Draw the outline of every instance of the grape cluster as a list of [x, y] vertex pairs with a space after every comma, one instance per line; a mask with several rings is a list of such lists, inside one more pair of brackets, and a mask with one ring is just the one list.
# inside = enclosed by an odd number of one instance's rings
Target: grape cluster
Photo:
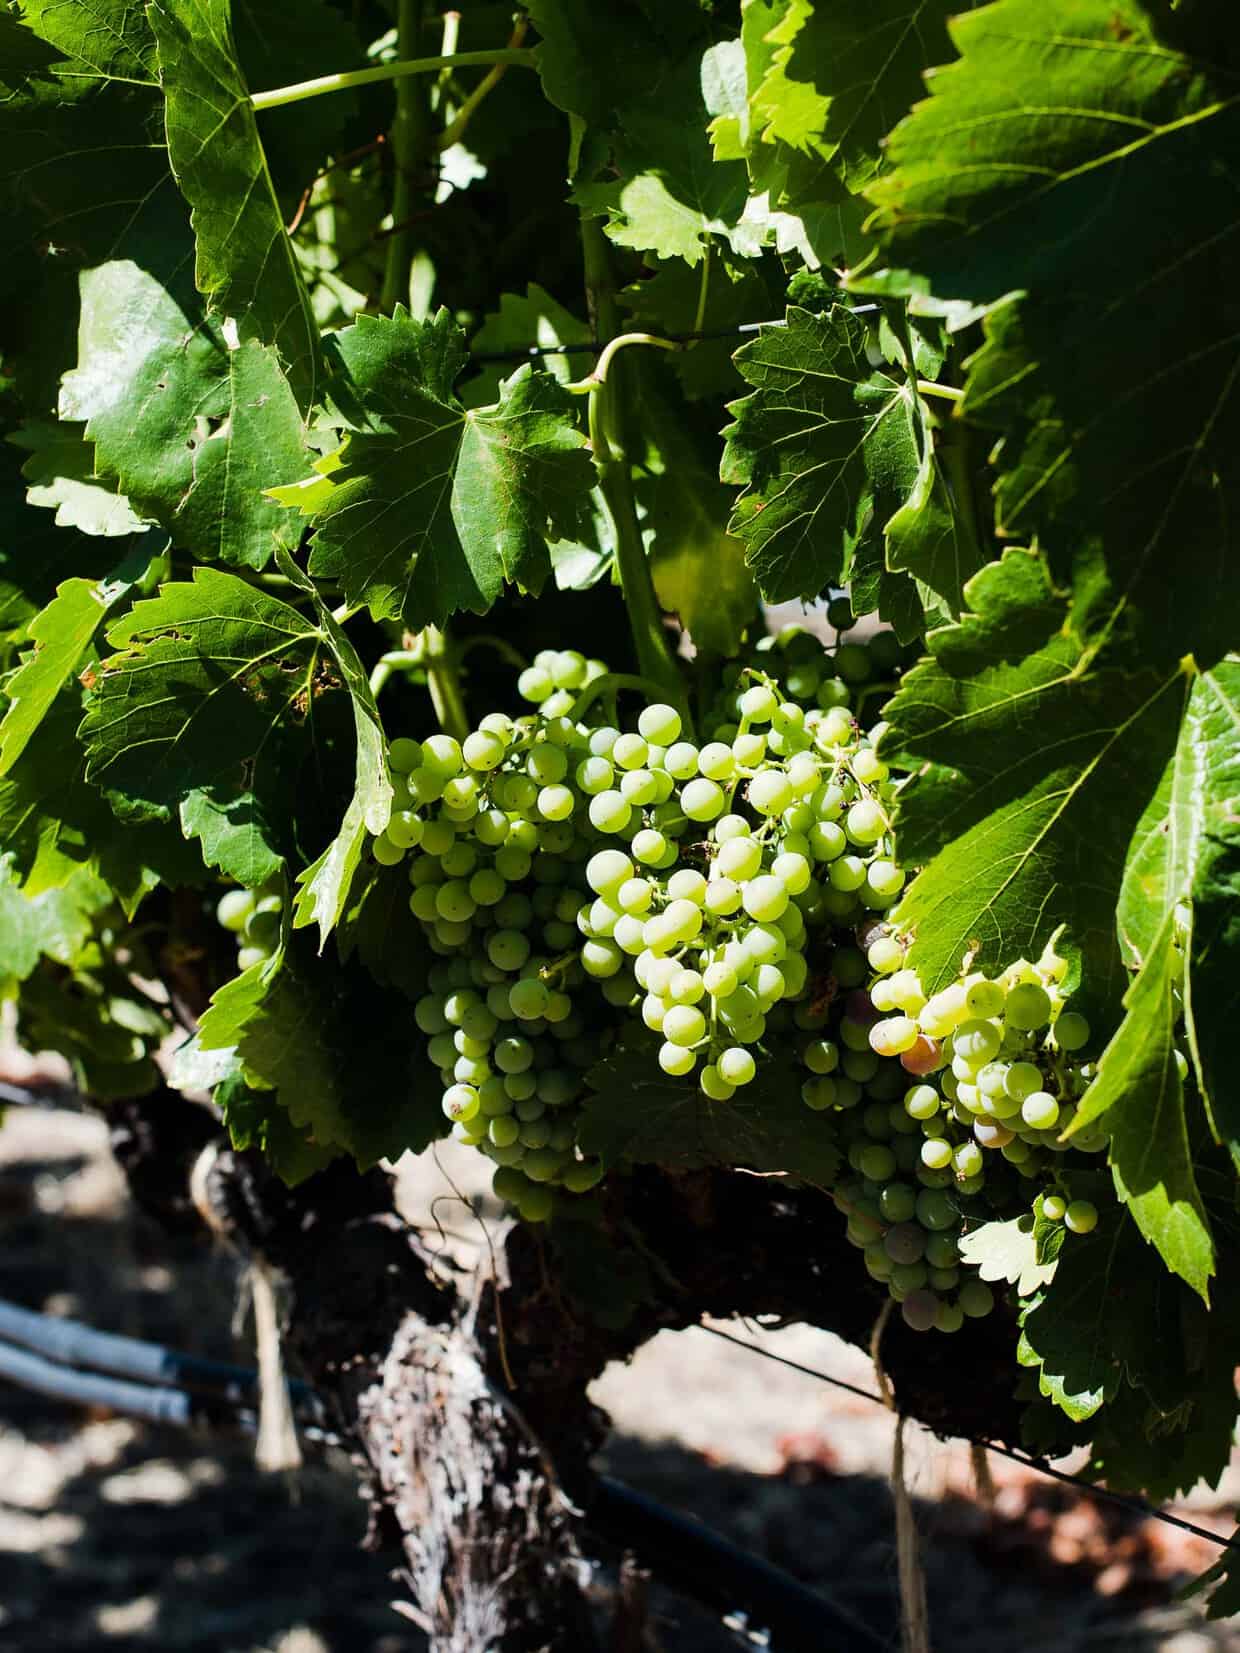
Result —
[[1061, 987], [1066, 965], [1050, 952], [1036, 966], [1020, 960], [994, 980], [977, 971], [928, 998], [915, 971], [906, 967], [902, 942], [879, 922], [861, 932], [874, 978], [868, 990], [849, 993], [833, 1039], [807, 1045], [803, 1059], [813, 1073], [827, 1075], [828, 1092], [819, 1077], [806, 1082], [806, 1101], [846, 1112], [844, 1131], [852, 1177], [836, 1186], [835, 1201], [848, 1217], [848, 1238], [863, 1249], [868, 1272], [886, 1284], [909, 1326], [954, 1331], [966, 1317], [987, 1314], [994, 1301], [986, 1282], [962, 1274], [957, 1243], [966, 1221], [1005, 1207], [1037, 1205], [1043, 1215], [1083, 1234], [1094, 1227], [1098, 1213], [1088, 1201], [1066, 1199], [1055, 1190], [1058, 1164], [1071, 1149], [1094, 1154], [1106, 1146], [1104, 1133], [1084, 1131], [1064, 1140], [1094, 1068], [1075, 1055], [1089, 1042], [1090, 1030], [1082, 1015], [1065, 1008]]
[[886, 772], [848, 710], [849, 687], [824, 664], [822, 646], [802, 633], [783, 633], [754, 657], [782, 668], [783, 684], [759, 665], [735, 670], [703, 744], [686, 739], [680, 712], [664, 703], [646, 704], [628, 731], [614, 715], [618, 681], [575, 651], [544, 652], [519, 678], [518, 689], [532, 710], [517, 718], [491, 713], [460, 743], [445, 734], [390, 743], [397, 794], [391, 822], [372, 847], [380, 865], [408, 862], [411, 908], [439, 959], [414, 1013], [444, 1083], [443, 1104], [456, 1136], [497, 1161], [496, 1189], [531, 1220], [552, 1210], [554, 1186], [585, 1191], [602, 1169], [576, 1147], [584, 1071], [624, 1026], [638, 1024], [658, 1035], [657, 1063], [667, 1078], [695, 1084], [711, 1101], [725, 1101], [754, 1080], [771, 1032], [821, 1022], [811, 971], [824, 934], [895, 901], [904, 878], [887, 854]]
[[[638, 686], [575, 651], [543, 651], [517, 680], [526, 713], [490, 713], [460, 742], [446, 734], [390, 742], [394, 814], [372, 849], [380, 866], [407, 865], [410, 907], [436, 957], [415, 1012], [456, 1138], [492, 1159], [495, 1191], [531, 1222], [549, 1217], [562, 1194], [587, 1193], [604, 1169], [580, 1144], [588, 1071], [617, 1042], [649, 1054], [669, 1086], [695, 1087], [710, 1103], [724, 1103], [768, 1071], [778, 1085], [798, 1064], [802, 1099], [837, 1138], [847, 1167], [833, 1194], [871, 1275], [885, 1284], [911, 1327], [951, 1331], [993, 1306], [991, 1287], [964, 1270], [958, 1245], [965, 1228], [1015, 1205], [1084, 1233], [1097, 1217], [1059, 1172], [1069, 1148], [1097, 1152], [1105, 1139], [1089, 1130], [1062, 1141], [1093, 1068], [1078, 1059], [1090, 1030], [1063, 1002], [1064, 964], [1051, 954], [990, 979], [976, 972], [928, 998], [886, 916], [905, 884], [890, 830], [898, 780], [879, 751], [884, 724], [864, 728], [857, 714], [871, 688], [899, 667], [901, 651], [889, 634], [827, 650], [813, 637], [789, 627], [727, 669], [699, 740], [689, 739], [680, 710], [660, 701], [643, 704], [632, 728], [618, 714], [618, 696]], [[852, 624], [837, 598], [832, 623]]]
[[271, 957], [279, 945], [285, 901], [282, 876], [277, 875], [259, 888], [238, 888], [227, 890], [217, 902], [216, 915], [219, 925], [236, 936], [238, 948], [237, 962], [239, 970], [243, 971]]

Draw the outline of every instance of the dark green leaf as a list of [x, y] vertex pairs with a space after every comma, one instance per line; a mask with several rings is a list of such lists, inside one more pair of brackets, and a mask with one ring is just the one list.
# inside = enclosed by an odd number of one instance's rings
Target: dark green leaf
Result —
[[217, 315], [233, 319], [242, 340], [255, 339], [275, 346], [303, 408], [314, 402], [321, 368], [319, 333], [276, 196], [232, 34], [230, 0], [151, 0], [148, 12], [159, 50], [160, 76], [167, 102], [166, 121], [169, 154], [175, 177], [191, 207], [197, 246], [196, 282]]
[[963, 650], [971, 675], [957, 678], [935, 658], [909, 672], [886, 712], [892, 728], [884, 742], [885, 757], [914, 771], [897, 800], [896, 829], [903, 862], [923, 868], [900, 903], [898, 920], [914, 934], [913, 959], [929, 992], [956, 978], [966, 953], [976, 953], [980, 966], [1000, 969], [1017, 957], [1036, 958], [1061, 923], [1083, 955], [1085, 992], [1102, 1022], [1112, 1013], [1126, 984], [1115, 939], [1115, 912], [1123, 876], [1125, 846], [1175, 744], [1184, 698], [1184, 677], [1130, 669], [1125, 657], [1090, 650], [1062, 624], [1033, 653], [1013, 660], [1010, 645], [1046, 628], [1049, 598], [1039, 598], [1030, 612], [1019, 607], [1031, 590], [1030, 558], [1017, 551], [975, 576], [966, 593], [977, 618], [933, 634], [930, 647], [949, 661]]
[[838, 1169], [840, 1154], [829, 1121], [820, 1114], [807, 1119], [799, 1088], [785, 1068], [766, 1063], [753, 1083], [738, 1090], [729, 1102], [712, 1102], [703, 1095], [694, 1078], [678, 1080], [661, 1073], [650, 1045], [620, 1049], [588, 1073], [590, 1093], [585, 1103], [580, 1140], [583, 1152], [600, 1156], [608, 1165], [629, 1162], [684, 1168], [713, 1164], [742, 1165], [765, 1171], [792, 1171], [809, 1181], [829, 1185]]
[[343, 377], [337, 388], [338, 422], [348, 433], [342, 448], [319, 464], [321, 475], [309, 483], [275, 490], [276, 497], [314, 517], [311, 573], [340, 580], [350, 603], [367, 605], [374, 616], [400, 618], [415, 629], [465, 608], [484, 613], [508, 581], [537, 592], [549, 572], [548, 540], [576, 537], [595, 472], [576, 422], [576, 401], [549, 375], [522, 368], [505, 383], [494, 407], [464, 408], [452, 387], [467, 358], [463, 336], [445, 311], [421, 325], [400, 308], [392, 318], [363, 317], [337, 338]]
[[441, 1087], [423, 1052], [423, 1041], [410, 1038], [411, 1010], [405, 995], [378, 986], [364, 969], [332, 966], [330, 955], [307, 958], [296, 952], [280, 966], [257, 965], [219, 991], [200, 1023], [199, 1040], [204, 1051], [235, 1046], [251, 1083], [270, 1088], [293, 1124], [318, 1150], [339, 1149], [351, 1154], [365, 1167], [408, 1150], [419, 1151], [448, 1129], [440, 1107]]
[[137, 510], [158, 521], [194, 556], [262, 568], [282, 541], [296, 543], [296, 523], [261, 491], [306, 465], [303, 422], [273, 350], [253, 342], [230, 349], [220, 329], [194, 321], [160, 279], [128, 261], [115, 261], [83, 274], [78, 366], [64, 378], [60, 404], [62, 417], [87, 420], [86, 434], [96, 445], [98, 468], [116, 479]]
[[192, 582], [166, 585], [157, 598], [141, 603], [108, 631], [109, 642], [122, 651], [105, 661], [81, 731], [89, 754], [88, 778], [111, 793], [120, 812], [133, 819], [178, 818], [185, 834], [201, 839], [204, 859], [244, 884], [257, 887], [281, 868], [295, 806], [299, 768], [307, 758], [316, 701], [331, 689], [330, 644], [319, 623], [229, 574], [199, 567]]
[[1184, 1092], [1176, 1062], [1177, 1007], [1174, 995], [1183, 964], [1175, 941], [1175, 913], [1169, 910], [1140, 972], [1124, 999], [1127, 1016], [1102, 1055], [1096, 1075], [1080, 1104], [1070, 1135], [1102, 1116], [1111, 1138], [1110, 1156], [1117, 1194], [1128, 1206], [1138, 1227], [1169, 1267], [1207, 1299], [1214, 1263], [1213, 1241], [1193, 1170], [1185, 1118]]
[[1042, 536], [1055, 558], [1077, 557], [1087, 533], [1100, 541], [1118, 599], [1148, 610], [1144, 646], [1173, 662], [1191, 648], [1205, 664], [1232, 644], [1240, 581], [1234, 536], [1240, 508], [1240, 381], [1235, 294], [1240, 291], [1240, 220], [1218, 204], [1240, 187], [1240, 75], [1208, 25], [1135, 0], [1002, 0], [955, 19], [951, 30], [963, 59], [932, 77], [933, 96], [893, 133], [892, 169], [874, 186], [875, 228], [893, 262], [911, 267], [936, 295], [990, 304], [1017, 293], [987, 318], [987, 345], [971, 364], [965, 412], [1000, 428], [998, 510], [1001, 532]]
[[[724, 433], [723, 480], [743, 487], [730, 528], [748, 546], [750, 563], [764, 597], [773, 601], [815, 597], [825, 586], [851, 580], [867, 585], [876, 606], [908, 632], [921, 608], [905, 576], [892, 573], [885, 539], [892, 517], [898, 518], [897, 553], [916, 564], [917, 577], [954, 580], [966, 570], [962, 552], [944, 559], [940, 546], [950, 502], [942, 488], [928, 501], [924, 496], [922, 448], [928, 438], [919, 401], [904, 376], [869, 364], [867, 327], [842, 305], [820, 315], [793, 308], [785, 328], [771, 328], [736, 353], [736, 364], [755, 392], [729, 407], [736, 420]], [[936, 523], [926, 522], [930, 510], [940, 512]]]

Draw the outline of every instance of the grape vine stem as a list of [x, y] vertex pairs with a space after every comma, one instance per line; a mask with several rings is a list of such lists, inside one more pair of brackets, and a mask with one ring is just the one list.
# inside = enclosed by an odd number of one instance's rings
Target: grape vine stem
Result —
[[407, 59], [398, 59], [386, 64], [324, 76], [251, 95], [251, 107], [256, 111], [280, 107], [337, 91], [449, 69], [502, 65], [536, 68], [536, 55], [532, 48], [508, 47]]
[[[581, 230], [586, 285], [596, 337], [610, 341], [604, 346], [589, 389], [589, 435], [599, 476], [599, 486], [614, 526], [617, 568], [642, 676], [652, 680], [689, 721], [684, 687], [668, 649], [661, 608], [657, 599], [638, 519], [630, 469], [626, 456], [613, 445], [612, 401], [616, 387], [608, 372], [615, 354], [625, 337], [618, 330], [618, 316], [608, 250], [599, 220], [582, 217]], [[672, 349], [668, 341], [657, 341]]]

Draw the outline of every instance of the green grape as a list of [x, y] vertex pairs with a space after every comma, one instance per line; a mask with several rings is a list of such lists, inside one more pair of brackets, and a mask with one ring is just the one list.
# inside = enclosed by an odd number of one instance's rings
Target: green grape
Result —
[[958, 1296], [958, 1307], [963, 1314], [971, 1318], [983, 1318], [992, 1311], [994, 1304], [994, 1294], [982, 1280], [970, 1279], [961, 1287]]
[[1099, 1215], [1096, 1206], [1088, 1200], [1078, 1199], [1067, 1205], [1063, 1218], [1066, 1227], [1075, 1234], [1088, 1234], [1096, 1227]]
[[1004, 1010], [1005, 1018], [1009, 1026], [1022, 1031], [1031, 1031], [1045, 1026], [1050, 1019], [1052, 1007], [1050, 999], [1044, 989], [1035, 983], [1020, 983], [1011, 989], [1007, 995]]
[[660, 1048], [657, 1061], [664, 1072], [673, 1076], [683, 1076], [689, 1074], [696, 1065], [697, 1057], [692, 1049], [670, 1042], [665, 1042]]
[[725, 1080], [714, 1064], [709, 1064], [703, 1068], [699, 1077], [699, 1085], [702, 1092], [711, 1100], [720, 1102], [729, 1100], [734, 1095], [734, 1087]]
[[720, 1076], [728, 1083], [738, 1088], [750, 1083], [756, 1075], [756, 1064], [750, 1051], [741, 1047], [730, 1047], [722, 1052], [717, 1061], [717, 1066]]
[[714, 781], [704, 778], [697, 778], [686, 783], [681, 793], [681, 807], [685, 816], [691, 821], [704, 822], [714, 820], [724, 809], [725, 799], [722, 790]]
[[1088, 1044], [1091, 1029], [1085, 1017], [1075, 1012], [1065, 1011], [1060, 1014], [1053, 1025], [1053, 1032], [1059, 1048], [1066, 1052], [1074, 1052]]

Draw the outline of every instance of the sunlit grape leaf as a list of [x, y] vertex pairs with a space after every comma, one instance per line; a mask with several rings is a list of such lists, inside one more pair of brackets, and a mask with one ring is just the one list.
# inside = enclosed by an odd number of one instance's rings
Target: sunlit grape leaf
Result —
[[[1240, 219], [1218, 209], [1240, 186], [1240, 105], [1234, 51], [1212, 8], [1157, 8], [1136, 0], [999, 0], [953, 20], [951, 32], [962, 59], [930, 77], [931, 97], [891, 134], [890, 167], [873, 187], [874, 228], [891, 263], [914, 270], [913, 289], [986, 304], [1012, 296], [986, 319], [987, 345], [971, 362], [964, 412], [1001, 430], [997, 503], [1001, 531], [1042, 538], [1056, 563], [1078, 556], [1087, 534], [1097, 540], [1130, 622], [1145, 613], [1144, 646], [1172, 662], [1192, 647], [1204, 665], [1232, 645], [1240, 588], [1234, 526], [1240, 518], [1240, 356], [1234, 298], [1240, 290]], [[829, 25], [835, 7], [815, 11]]]
[[1156, 1247], [1165, 1264], [1208, 1300], [1209, 1281], [1214, 1272], [1214, 1244], [1194, 1173], [1185, 1118], [1184, 1089], [1176, 1062], [1175, 1036], [1178, 1011], [1175, 996], [1181, 968], [1173, 910], [1169, 910], [1137, 976], [1124, 999], [1127, 1015], [1104, 1052], [1068, 1133], [1071, 1137], [1100, 1117], [1110, 1135], [1110, 1157], [1117, 1194], [1127, 1205], [1142, 1234]]
[[[891, 726], [882, 746], [887, 759], [913, 771], [897, 798], [895, 825], [900, 856], [906, 865], [922, 867], [897, 909], [898, 922], [913, 933], [912, 961], [930, 992], [956, 977], [966, 953], [976, 951], [980, 967], [1000, 969], [1017, 957], [1037, 958], [1059, 923], [1082, 956], [1085, 993], [1100, 1030], [1110, 1024], [1126, 982], [1114, 934], [1127, 843], [1175, 745], [1184, 701], [1184, 675], [1139, 669], [1121, 650], [1094, 652], [1067, 628], [1067, 599], [1061, 601], [1059, 629], [1046, 635], [1046, 598], [1036, 602], [1026, 628], [1012, 609], [1030, 591], [1029, 558], [1011, 553], [975, 576], [966, 591], [973, 618], [931, 634], [931, 654], [966, 655], [971, 675], [958, 678], [935, 657], [908, 672], [885, 712]], [[1032, 628], [1046, 639], [1023, 658], [1010, 653], [1010, 640]]]
[[339, 686], [330, 641], [318, 622], [230, 574], [199, 567], [192, 582], [166, 585], [158, 597], [138, 604], [108, 630], [108, 640], [119, 652], [104, 660], [81, 732], [89, 754], [88, 779], [107, 790], [120, 814], [133, 819], [178, 819], [185, 834], [200, 839], [204, 860], [246, 885], [257, 886], [279, 870], [288, 851], [302, 765], [310, 761], [318, 702]]
[[28, 485], [27, 497], [31, 505], [55, 511], [55, 524], [102, 537], [117, 537], [146, 531], [149, 525], [138, 516], [115, 482], [98, 476], [93, 446], [73, 424], [40, 421], [23, 426], [7, 439], [30, 455], [21, 468]]
[[277, 199], [232, 34], [230, 0], [152, 0], [147, 10], [158, 45], [161, 83], [165, 92], [167, 141], [173, 173], [190, 206], [197, 245], [196, 281], [216, 314], [234, 319], [241, 337], [275, 346], [302, 407], [313, 403], [321, 370], [319, 333]]
[[774, 1063], [760, 1063], [758, 1077], [725, 1102], [711, 1102], [701, 1091], [694, 1076], [678, 1080], [661, 1073], [650, 1046], [620, 1049], [590, 1070], [579, 1139], [585, 1153], [599, 1155], [608, 1166], [627, 1161], [683, 1168], [713, 1164], [741, 1165], [764, 1171], [794, 1171], [809, 1181], [830, 1184], [838, 1168], [840, 1155], [833, 1130], [824, 1115], [814, 1115], [808, 1123], [797, 1085]]
[[617, 139], [614, 165], [620, 180], [578, 185], [573, 198], [591, 215], [607, 215], [607, 234], [617, 245], [696, 265], [704, 257], [711, 235], [727, 236], [743, 213], [749, 189], [743, 163], [714, 160], [707, 134], [708, 114], [700, 89], [700, 56], [694, 52], [673, 77], [664, 76], [657, 95], [624, 110], [621, 136]]
[[916, 487], [920, 466], [918, 442], [919, 406], [903, 375], [869, 365], [865, 324], [839, 305], [821, 315], [790, 308], [786, 327], [769, 329], [736, 353], [736, 364], [754, 392], [729, 406], [735, 422], [725, 429], [722, 480], [741, 487], [730, 530], [747, 545], [751, 569], [764, 596], [771, 602], [814, 597], [828, 584], [840, 584], [851, 576], [853, 561], [867, 545], [882, 546], [883, 528]]
[[415, 630], [463, 608], [484, 613], [508, 581], [536, 592], [549, 572], [548, 540], [575, 537], [594, 478], [593, 465], [576, 422], [576, 401], [550, 375], [521, 367], [501, 388], [499, 403], [483, 408], [464, 408], [452, 388], [467, 359], [463, 336], [445, 310], [423, 325], [399, 308], [393, 317], [363, 317], [337, 337], [342, 374], [335, 386], [337, 423], [347, 433], [343, 447], [320, 464], [322, 479], [308, 494], [297, 486], [273, 490], [282, 503], [303, 507], [314, 521], [310, 572], [340, 581], [350, 604], [365, 604], [375, 617], [401, 618]]
[[278, 968], [256, 965], [218, 991], [200, 1023], [199, 1044], [203, 1051], [235, 1047], [251, 1080], [270, 1088], [291, 1121], [319, 1150], [339, 1149], [352, 1154], [363, 1168], [407, 1150], [419, 1151], [448, 1129], [439, 1104], [441, 1088], [426, 1058], [422, 1039], [410, 1037], [410, 1005], [404, 994], [381, 986], [362, 968], [338, 965], [330, 954], [307, 958], [295, 949]]
[[948, 19], [969, 8], [970, 0], [834, 0], [828, 5], [793, 0], [773, 32], [777, 49], [772, 67], [755, 100], [769, 119], [763, 136], [781, 141], [800, 152], [820, 155], [852, 192], [864, 189], [880, 169], [887, 136], [924, 92], [924, 71], [951, 60], [955, 55], [947, 30]]
[[0, 723], [0, 775], [6, 774], [17, 760], [63, 686], [78, 665], [112, 603], [128, 586], [81, 580], [64, 581], [53, 600], [31, 623], [28, 636], [34, 647], [4, 687], [9, 704]]
[[262, 489], [306, 465], [303, 422], [273, 350], [254, 342], [231, 348], [220, 328], [193, 320], [178, 297], [149, 272], [128, 260], [117, 260], [83, 273], [78, 365], [64, 378], [59, 405], [63, 419], [84, 419], [100, 473], [116, 478], [136, 510], [160, 522], [179, 544], [198, 556], [259, 568], [269, 561], [278, 542], [296, 543], [296, 524]]
[[91, 933], [91, 917], [112, 899], [107, 886], [91, 872], [83, 868], [63, 886], [28, 897], [14, 878], [10, 857], [0, 857], [0, 987], [28, 978], [44, 955], [65, 966], [71, 965]]
[[987, 1282], [1007, 1282], [1015, 1285], [1019, 1296], [1028, 1296], [1045, 1286], [1055, 1277], [1056, 1262], [1042, 1263], [1038, 1261], [1035, 1235], [1032, 1226], [1023, 1226], [1021, 1219], [985, 1223], [963, 1236], [958, 1244], [961, 1256]]
[[1240, 929], [1235, 920], [1237, 889], [1240, 885], [1240, 662], [1229, 658], [1191, 681], [1178, 744], [1132, 840], [1118, 912], [1119, 937], [1127, 960], [1134, 969], [1144, 964], [1157, 946], [1164, 945], [1167, 917], [1173, 916], [1183, 950], [1183, 996], [1188, 1048], [1216, 1135], [1240, 1155], [1240, 1111], [1230, 1079], [1230, 1043], [1240, 1005]]
[[0, 83], [11, 89], [19, 87], [24, 80], [47, 69], [59, 60], [61, 54], [32, 31], [19, 16], [7, 11], [0, 11]]
[[1162, 1269], [1150, 1266], [1148, 1251], [1136, 1227], [1122, 1211], [1111, 1208], [1091, 1235], [1069, 1235], [1059, 1258], [1054, 1280], [1024, 1308], [1018, 1358], [1021, 1364], [1038, 1369], [1039, 1389], [1074, 1420], [1091, 1418], [1125, 1380], [1159, 1395], [1174, 1388], [1177, 1367], [1182, 1381], [1182, 1287]]
[[941, 608], [944, 617], [958, 616], [964, 606], [964, 585], [987, 561], [970, 520], [953, 502], [935, 444], [927, 437], [916, 480], [904, 504], [891, 516], [886, 525], [886, 563], [890, 570], [908, 573], [922, 586], [923, 607], [930, 612]]

